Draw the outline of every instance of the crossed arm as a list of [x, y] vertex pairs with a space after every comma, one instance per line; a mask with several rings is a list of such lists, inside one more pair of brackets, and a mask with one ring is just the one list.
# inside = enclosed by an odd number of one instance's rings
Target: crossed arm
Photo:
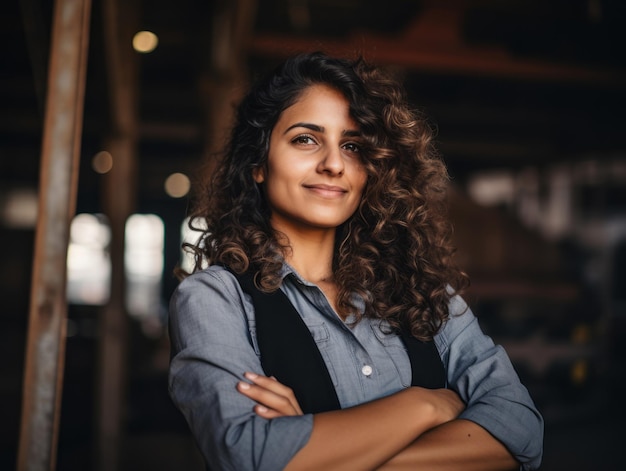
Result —
[[[172, 344], [172, 360], [170, 368], [170, 395], [187, 420], [208, 464], [217, 469], [304, 469], [308, 466], [320, 469], [376, 469], [481, 470], [514, 468], [516, 459], [528, 470], [535, 469], [540, 462], [543, 422], [526, 390], [520, 383], [505, 353], [482, 334], [471, 312], [452, 316], [438, 339], [441, 357], [448, 370], [448, 382], [453, 391], [410, 388], [371, 402], [337, 411], [313, 415], [302, 415], [296, 402], [289, 399], [289, 393], [275, 388], [279, 383], [267, 378], [247, 379], [249, 387], [235, 386], [243, 371], [261, 371], [260, 360], [251, 345], [247, 308], [237, 315], [245, 301], [235, 282], [212, 271], [186, 279], [173, 299], [170, 333]], [[464, 312], [464, 304], [450, 310], [455, 313]], [[267, 392], [276, 394], [273, 400], [264, 396]]]
[[[374, 469], [397, 471], [421, 468], [436, 471], [461, 470], [503, 470], [514, 469], [519, 466], [506, 448], [483, 428], [468, 420], [456, 419], [465, 406], [457, 394], [447, 389], [432, 390], [412, 387], [389, 396], [369, 403], [342, 410], [316, 414], [310, 440], [291, 460], [285, 470], [330, 469], [369, 470]], [[292, 390], [273, 379], [247, 372], [246, 377], [251, 383], [239, 382], [237, 386], [238, 391], [256, 402], [255, 413], [266, 419], [303, 414]]]

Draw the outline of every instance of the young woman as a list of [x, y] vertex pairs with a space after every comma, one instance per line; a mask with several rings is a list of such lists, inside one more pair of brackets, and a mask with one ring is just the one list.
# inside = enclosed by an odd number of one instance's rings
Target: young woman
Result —
[[542, 457], [543, 421], [505, 353], [481, 332], [476, 319], [459, 295], [467, 279], [453, 264], [445, 206], [446, 170], [432, 148], [431, 134], [425, 122], [409, 109], [401, 87], [381, 71], [359, 60], [353, 62], [315, 53], [292, 57], [266, 79], [256, 84], [240, 104], [229, 144], [209, 187], [199, 193], [192, 219], [202, 222], [195, 273], [183, 279], [172, 299], [169, 325], [172, 345], [170, 395], [187, 420], [210, 470], [385, 469], [471, 470], [536, 469]]

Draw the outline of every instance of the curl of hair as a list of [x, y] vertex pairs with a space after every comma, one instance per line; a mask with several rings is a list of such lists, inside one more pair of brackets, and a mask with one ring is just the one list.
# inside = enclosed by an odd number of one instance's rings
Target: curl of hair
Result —
[[[224, 265], [239, 273], [252, 270], [259, 288], [267, 291], [278, 290], [283, 259], [289, 248], [269, 224], [269, 208], [253, 176], [253, 170], [266, 164], [271, 132], [283, 110], [295, 103], [304, 90], [314, 84], [324, 84], [339, 90], [350, 102], [350, 114], [360, 127], [366, 145], [362, 155], [368, 178], [362, 199], [356, 213], [338, 229], [333, 266], [334, 280], [338, 288], [337, 309], [341, 313], [357, 312], [352, 302], [355, 293], [365, 300], [364, 316], [386, 319], [394, 330], [407, 329], [418, 339], [430, 340], [449, 316], [448, 307], [450, 298], [468, 285], [468, 277], [455, 266], [446, 205], [447, 171], [433, 144], [433, 133], [427, 121], [409, 107], [403, 88], [395, 79], [360, 58], [353, 61], [333, 58], [319, 52], [299, 55], [288, 60], [266, 79], [257, 83], [239, 105], [234, 126], [224, 154], [208, 186], [199, 191], [189, 225], [201, 231], [200, 241], [191, 247], [195, 254], [197, 271], [205, 262]], [[204, 221], [202, 227], [193, 221]]]

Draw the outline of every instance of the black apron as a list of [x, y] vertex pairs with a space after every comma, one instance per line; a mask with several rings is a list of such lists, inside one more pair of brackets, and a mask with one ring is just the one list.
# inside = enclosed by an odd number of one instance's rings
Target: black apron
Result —
[[[339, 401], [331, 378], [325, 363], [309, 330], [299, 314], [286, 296], [280, 289], [268, 294], [261, 291], [254, 285], [253, 276], [248, 273], [241, 275], [233, 273], [238, 280], [243, 290], [251, 296], [254, 304], [256, 321], [256, 333], [264, 373], [268, 376], [274, 376], [278, 381], [292, 389], [304, 413], [315, 413], [340, 409]], [[412, 386], [418, 386], [432, 389], [445, 387], [446, 376], [442, 361], [433, 341], [423, 342], [406, 332], [402, 332], [401, 337], [410, 360], [412, 373]]]

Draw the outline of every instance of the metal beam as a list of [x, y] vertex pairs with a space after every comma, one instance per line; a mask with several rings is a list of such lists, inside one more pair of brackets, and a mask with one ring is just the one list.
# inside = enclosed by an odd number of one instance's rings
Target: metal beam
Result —
[[82, 126], [91, 0], [57, 0], [55, 4], [40, 171], [39, 210], [36, 233], [23, 392], [22, 415], [17, 470], [55, 470], [64, 362], [67, 307], [66, 298], [66, 263], [70, 223], [75, 211]]

